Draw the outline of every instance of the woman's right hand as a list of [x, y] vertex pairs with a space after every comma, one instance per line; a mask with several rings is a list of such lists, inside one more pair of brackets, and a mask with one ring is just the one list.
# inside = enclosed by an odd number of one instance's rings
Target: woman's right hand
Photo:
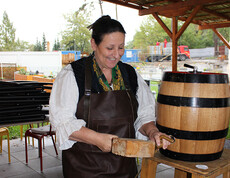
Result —
[[112, 146], [112, 140], [113, 138], [117, 138], [118, 136], [110, 134], [100, 133], [99, 134], [98, 132], [97, 136], [96, 140], [97, 138], [96, 146], [101, 150], [104, 152], [111, 152]]
[[101, 150], [104, 152], [110, 152], [112, 148], [112, 140], [113, 138], [117, 138], [118, 136], [110, 134], [102, 133], [100, 133], [85, 127], [82, 127], [81, 129], [72, 133], [69, 137], [70, 140], [79, 141], [84, 143], [91, 144], [96, 146]]

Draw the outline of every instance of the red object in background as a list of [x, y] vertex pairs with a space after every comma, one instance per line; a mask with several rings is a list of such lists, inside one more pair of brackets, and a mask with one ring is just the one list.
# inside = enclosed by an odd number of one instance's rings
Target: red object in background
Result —
[[165, 38], [164, 43], [164, 49], [167, 45], [167, 40]]
[[179, 53], [184, 54], [190, 59], [190, 52], [188, 46], [182, 45], [180, 46], [178, 46]]
[[159, 46], [160, 44], [161, 43], [157, 41], [156, 44], [156, 46]]

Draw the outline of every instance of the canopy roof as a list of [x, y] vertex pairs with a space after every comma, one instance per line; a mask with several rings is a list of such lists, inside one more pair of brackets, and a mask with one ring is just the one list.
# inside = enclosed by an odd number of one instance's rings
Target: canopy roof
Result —
[[144, 15], [155, 14], [169, 18], [176, 17], [179, 19], [177, 20], [186, 21], [192, 14], [194, 8], [199, 8], [199, 10], [192, 19], [190, 23], [199, 25], [200, 29], [219, 28], [230, 27], [230, 0], [102, 0], [124, 6], [138, 10], [140, 16]]
[[[218, 28], [230, 27], [230, 0], [101, 0], [125, 6], [131, 8], [139, 10], [139, 15], [153, 15], [154, 17], [162, 27], [172, 40], [172, 71], [177, 71], [177, 42], [180, 37], [186, 29], [190, 23], [199, 25], [199, 29], [212, 29], [217, 36], [223, 41], [226, 46], [230, 49], [230, 45], [226, 39], [217, 31], [217, 27]], [[167, 27], [159, 16], [163, 16], [168, 18], [172, 18], [172, 31]], [[183, 26], [178, 30], [178, 20], [184, 21]]]

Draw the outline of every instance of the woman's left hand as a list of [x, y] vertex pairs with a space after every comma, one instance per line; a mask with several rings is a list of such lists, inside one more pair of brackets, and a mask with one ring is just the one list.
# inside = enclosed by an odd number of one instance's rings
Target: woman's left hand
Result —
[[162, 144], [162, 148], [165, 149], [171, 144], [170, 142], [164, 139], [163, 138], [161, 142], [160, 136], [162, 135], [166, 135], [165, 136], [170, 138], [171, 137], [161, 132], [159, 132], [159, 131], [155, 125], [154, 122], [150, 122], [145, 124], [138, 130], [142, 133], [142, 134], [148, 137], [149, 137], [150, 140], [156, 143], [156, 144], [159, 148]]
[[170, 138], [171, 137], [167, 135], [158, 131], [159, 130], [152, 129], [154, 130], [151, 130], [148, 136], [150, 140], [156, 143], [157, 147], [163, 147], [161, 148], [166, 149], [171, 143], [165, 139], [161, 139], [160, 136], [163, 135]]

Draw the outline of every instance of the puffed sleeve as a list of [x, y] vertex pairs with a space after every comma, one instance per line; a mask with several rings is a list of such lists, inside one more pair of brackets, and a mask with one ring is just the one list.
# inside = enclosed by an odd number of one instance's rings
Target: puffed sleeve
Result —
[[134, 127], [136, 131], [136, 138], [141, 139], [147, 140], [148, 138], [140, 133], [139, 130], [141, 127], [143, 125], [147, 123], [152, 121], [156, 121], [155, 110], [155, 104], [156, 106], [155, 98], [149, 87], [144, 80], [140, 75], [140, 74], [136, 72], [137, 74], [138, 85], [137, 96], [138, 105], [137, 118], [134, 124]]
[[50, 122], [56, 131], [57, 141], [59, 145], [60, 150], [64, 150], [72, 147], [72, 146], [75, 142], [76, 141], [69, 140], [69, 136], [75, 131], [78, 131], [81, 127], [86, 125], [85, 121], [84, 120], [80, 118], [76, 118], [75, 113], [76, 113], [77, 105], [79, 97], [79, 93], [77, 84], [71, 65], [68, 65], [60, 71], [57, 76], [53, 85], [50, 97], [49, 106], [50, 107], [49, 112]]

